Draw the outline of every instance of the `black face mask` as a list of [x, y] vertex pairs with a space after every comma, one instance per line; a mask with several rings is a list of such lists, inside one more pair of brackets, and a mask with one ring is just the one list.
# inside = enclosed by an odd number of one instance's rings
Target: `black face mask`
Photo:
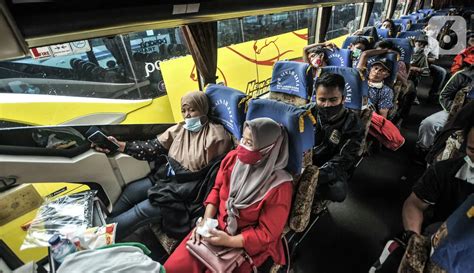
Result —
[[343, 111], [343, 105], [342, 103], [340, 104], [335, 106], [321, 107], [318, 106], [318, 115], [322, 121], [329, 121], [333, 119], [335, 117], [342, 111]]

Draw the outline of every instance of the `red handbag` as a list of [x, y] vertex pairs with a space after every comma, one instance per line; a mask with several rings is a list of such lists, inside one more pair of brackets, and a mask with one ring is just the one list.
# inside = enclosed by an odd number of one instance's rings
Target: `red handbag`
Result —
[[253, 272], [257, 273], [257, 269], [254, 264], [252, 259], [245, 251], [243, 248], [232, 248], [212, 245], [207, 242], [203, 241], [199, 243], [193, 243], [192, 240], [187, 240], [186, 247], [191, 254], [206, 266], [210, 270], [215, 273], [228, 273], [232, 272], [237, 268], [238, 268], [247, 260], [253, 268]]

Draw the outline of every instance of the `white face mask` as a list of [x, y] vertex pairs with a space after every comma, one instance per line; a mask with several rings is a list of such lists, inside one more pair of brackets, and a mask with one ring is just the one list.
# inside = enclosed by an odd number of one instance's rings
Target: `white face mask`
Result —
[[474, 161], [473, 163], [469, 156], [465, 156], [464, 159], [466, 162], [459, 170], [456, 174], [455, 177], [462, 180], [466, 181], [471, 184], [474, 184]]
[[427, 36], [432, 37], [434, 38], [436, 34], [437, 33], [433, 30], [427, 30], [426, 33]]
[[466, 162], [470, 168], [474, 168], [474, 163], [469, 156], [466, 155], [465, 158], [464, 158]]
[[368, 83], [369, 87], [376, 88], [378, 89], [382, 88], [384, 84], [382, 80], [382, 82], [377, 82], [379, 83], [369, 81]]

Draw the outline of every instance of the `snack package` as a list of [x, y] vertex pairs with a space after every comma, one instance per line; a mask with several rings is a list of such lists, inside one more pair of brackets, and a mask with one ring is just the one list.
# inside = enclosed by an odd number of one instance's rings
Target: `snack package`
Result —
[[73, 235], [69, 235], [71, 241], [75, 244], [77, 249], [79, 250], [96, 249], [105, 246], [110, 245], [115, 243], [116, 223], [112, 223], [104, 226], [90, 228], [79, 234], [77, 233]]
[[65, 237], [73, 233], [83, 233], [88, 227], [92, 226], [93, 201], [96, 191], [85, 191], [70, 195], [66, 195], [53, 200], [46, 200], [38, 210], [36, 217], [31, 223], [28, 229], [27, 234], [20, 250], [37, 247], [45, 247], [49, 246], [48, 240], [55, 234], [59, 234]]

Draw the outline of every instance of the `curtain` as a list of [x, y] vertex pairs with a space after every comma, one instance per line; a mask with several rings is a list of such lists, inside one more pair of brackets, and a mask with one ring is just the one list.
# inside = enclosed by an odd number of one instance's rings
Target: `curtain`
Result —
[[202, 87], [210, 83], [216, 83], [217, 57], [217, 22], [210, 22], [208, 23], [202, 23], [186, 25], [181, 27], [182, 32], [188, 48], [191, 53], [197, 69], [202, 79]]

